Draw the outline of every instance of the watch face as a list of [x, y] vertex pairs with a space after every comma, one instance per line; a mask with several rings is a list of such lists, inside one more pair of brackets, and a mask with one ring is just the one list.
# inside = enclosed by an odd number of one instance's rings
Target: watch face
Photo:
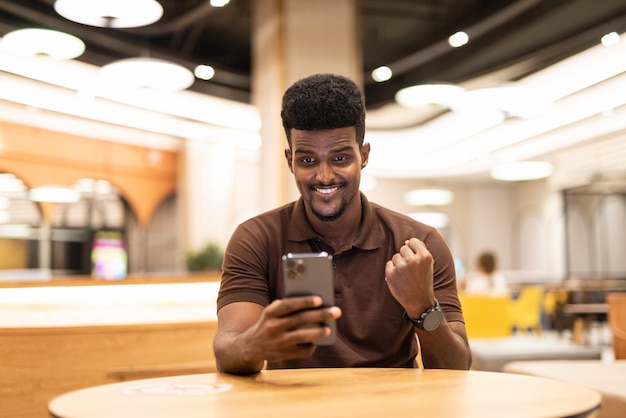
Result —
[[423, 321], [423, 329], [427, 331], [432, 331], [438, 328], [443, 318], [443, 313], [438, 309], [433, 309], [426, 315]]

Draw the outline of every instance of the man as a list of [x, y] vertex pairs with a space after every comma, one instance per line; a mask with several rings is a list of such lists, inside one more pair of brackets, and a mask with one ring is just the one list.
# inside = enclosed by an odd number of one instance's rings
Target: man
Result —
[[[241, 224], [233, 234], [225, 252], [221, 287], [218, 297], [218, 329], [213, 346], [219, 371], [238, 374], [252, 374], [264, 368], [337, 367], [416, 367], [417, 343], [415, 335], [419, 337], [423, 367], [469, 369], [471, 358], [457, 292], [453, 259], [445, 242], [435, 229], [368, 201], [359, 189], [361, 171], [368, 163], [370, 145], [364, 142], [365, 126], [365, 107], [363, 95], [356, 84], [341, 75], [317, 74], [298, 81], [285, 92], [281, 114], [289, 148], [285, 150], [285, 156], [301, 196], [297, 201], [257, 216]], [[286, 253], [322, 252], [333, 254], [335, 306], [322, 308], [319, 296], [284, 297], [281, 258]], [[319, 324], [331, 318], [337, 319], [337, 341], [329, 346], [318, 346], [313, 343], [331, 333], [328, 327], [301, 327], [308, 324]]]

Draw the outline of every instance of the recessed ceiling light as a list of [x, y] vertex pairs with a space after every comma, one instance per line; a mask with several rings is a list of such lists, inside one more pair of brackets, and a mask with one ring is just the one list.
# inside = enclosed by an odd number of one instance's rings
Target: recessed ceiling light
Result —
[[33, 28], [27, 28], [13, 31], [5, 34], [2, 40], [2, 48], [7, 51], [16, 55], [28, 57], [45, 56], [57, 60], [72, 59], [82, 55], [85, 50], [85, 45], [83, 41], [72, 35], [62, 32], [52, 30]]
[[166, 92], [172, 92], [186, 89], [192, 85], [194, 81], [194, 77], [193, 73], [184, 67], [175, 63], [159, 59], [151, 58], [130, 58], [117, 61], [103, 66], [100, 70], [100, 75], [105, 83], [112, 83], [112, 85], [121, 86], [151, 89]]
[[198, 78], [204, 80], [208, 80], [213, 78], [215, 74], [215, 71], [213, 67], [209, 65], [197, 65], [194, 70], [194, 75]]
[[446, 205], [452, 202], [454, 198], [453, 192], [445, 189], [428, 188], [426, 189], [418, 189], [407, 192], [404, 196], [405, 203], [415, 206], [439, 206]]
[[494, 166], [490, 171], [491, 177], [498, 180], [507, 181], [523, 181], [534, 180], [548, 177], [552, 174], [553, 168], [550, 163], [537, 161], [525, 161], [521, 162], [507, 163]]
[[155, 0], [135, 0], [131, 1], [125, 0], [56, 0], [54, 7], [56, 12], [67, 19], [80, 23], [92, 26], [115, 28], [124, 28], [145, 26], [153, 23], [159, 20], [163, 14], [163, 8], [159, 2]]
[[458, 31], [452, 35], [448, 38], [449, 45], [456, 48], [464, 45], [468, 43], [469, 39], [469, 37], [467, 33], [462, 31]]
[[378, 82], [382, 82], [387, 81], [391, 78], [393, 74], [391, 69], [387, 66], [381, 66], [372, 71], [372, 77], [374, 81]]
[[462, 87], [451, 84], [426, 84], [413, 86], [404, 88], [398, 91], [395, 96], [396, 102], [401, 105], [412, 108], [422, 108], [434, 105], [438, 106], [449, 107], [458, 100], [461, 94], [465, 91]]
[[601, 37], [601, 41], [602, 45], [607, 46], [611, 46], [616, 44], [620, 42], [620, 35], [616, 32], [610, 32]]

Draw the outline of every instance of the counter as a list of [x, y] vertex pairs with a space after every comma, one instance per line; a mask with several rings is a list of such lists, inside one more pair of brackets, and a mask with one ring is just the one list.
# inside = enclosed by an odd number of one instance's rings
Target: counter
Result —
[[149, 377], [167, 376], [184, 373], [205, 373], [215, 371], [212, 343], [217, 324], [215, 302], [219, 285], [219, 276], [209, 275], [201, 277], [195, 275], [187, 277], [133, 277], [115, 282], [98, 281], [87, 278], [62, 278], [36, 283], [1, 283], [0, 288], [0, 397], [2, 403], [0, 418], [47, 416], [47, 402], [61, 393], [90, 386]]

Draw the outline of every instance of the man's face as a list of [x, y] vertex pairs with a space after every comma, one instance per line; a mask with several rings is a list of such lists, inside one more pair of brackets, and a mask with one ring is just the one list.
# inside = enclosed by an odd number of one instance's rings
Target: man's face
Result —
[[322, 221], [331, 221], [340, 217], [349, 207], [354, 198], [358, 193], [360, 181], [360, 172], [367, 164], [369, 152], [369, 144], [364, 144], [360, 149], [356, 139], [356, 130], [354, 126], [334, 129], [309, 131], [292, 129], [291, 134], [291, 149], [285, 150], [285, 155], [299, 191], [303, 198], [308, 212], [313, 214]]

